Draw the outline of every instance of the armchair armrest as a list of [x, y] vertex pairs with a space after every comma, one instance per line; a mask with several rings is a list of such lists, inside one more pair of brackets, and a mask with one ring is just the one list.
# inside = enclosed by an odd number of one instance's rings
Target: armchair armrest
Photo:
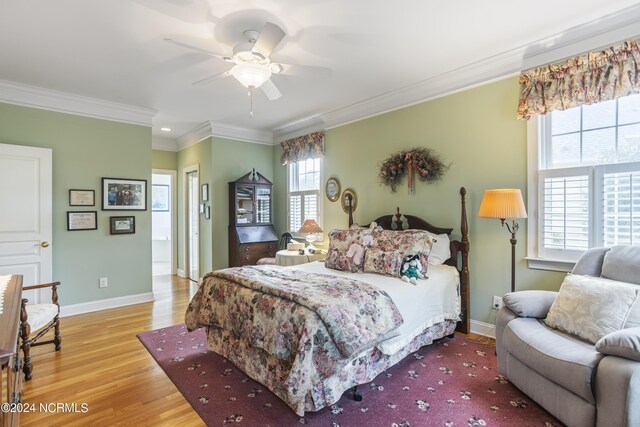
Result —
[[40, 289], [41, 288], [51, 287], [53, 288], [61, 285], [61, 283], [59, 282], [50, 282], [52, 283], [48, 283], [37, 285], [27, 286], [23, 287], [23, 291], [26, 290]]
[[597, 418], [596, 425], [606, 427], [624, 426], [629, 427], [636, 426], [640, 416], [640, 362], [616, 356], [606, 356], [599, 363], [596, 371], [594, 392], [597, 404]]
[[640, 327], [633, 327], [615, 331], [604, 336], [595, 345], [596, 350], [602, 354], [611, 355], [622, 357], [640, 362]]
[[521, 317], [539, 318], [540, 319], [545, 318], [555, 299], [558, 293], [550, 291], [532, 290], [528, 291], [521, 291], [509, 293], [503, 297], [503, 301], [506, 306], [517, 315]]
[[[52, 289], [52, 303], [59, 306], [58, 301], [57, 286], [61, 286], [61, 282], [50, 282], [52, 283], [48, 283], [23, 287], [23, 291], [28, 290], [43, 289], [41, 288], [51, 287]], [[23, 299], [23, 306], [28, 301], [27, 299]]]

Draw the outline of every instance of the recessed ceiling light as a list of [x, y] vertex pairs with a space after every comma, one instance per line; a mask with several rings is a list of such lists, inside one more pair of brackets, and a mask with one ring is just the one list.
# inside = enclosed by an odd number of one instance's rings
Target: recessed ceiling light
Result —
[[161, 129], [160, 130], [164, 132], [170, 132], [171, 130], [171, 128], [167, 127], [161, 127]]

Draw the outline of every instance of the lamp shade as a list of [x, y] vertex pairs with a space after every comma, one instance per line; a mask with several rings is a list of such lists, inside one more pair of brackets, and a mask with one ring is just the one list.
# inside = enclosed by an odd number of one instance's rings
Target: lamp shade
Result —
[[308, 219], [306, 220], [305, 220], [301, 227], [298, 231], [300, 233], [320, 233], [323, 231], [321, 228], [314, 219]]
[[257, 88], [261, 86], [264, 82], [270, 78], [272, 73], [269, 67], [260, 64], [244, 62], [241, 62], [233, 67], [229, 72], [232, 75], [244, 86], [248, 88], [250, 87]]
[[493, 190], [485, 190], [478, 214], [479, 217], [504, 219], [511, 218], [527, 218], [527, 214], [520, 189], [495, 189]]

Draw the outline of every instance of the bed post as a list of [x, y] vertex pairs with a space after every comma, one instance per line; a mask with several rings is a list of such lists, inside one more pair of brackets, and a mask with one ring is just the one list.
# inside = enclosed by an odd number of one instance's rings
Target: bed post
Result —
[[459, 191], [461, 198], [461, 223], [460, 227], [462, 235], [460, 249], [462, 258], [462, 262], [460, 274], [460, 287], [462, 318], [457, 328], [458, 331], [466, 334], [470, 332], [470, 299], [469, 278], [468, 255], [469, 251], [468, 228], [466, 209], [466, 203], [465, 199], [466, 193], [466, 189], [462, 186]]
[[347, 193], [346, 196], [348, 203], [349, 229], [353, 224], [353, 209], [352, 200], [353, 196], [351, 194]]

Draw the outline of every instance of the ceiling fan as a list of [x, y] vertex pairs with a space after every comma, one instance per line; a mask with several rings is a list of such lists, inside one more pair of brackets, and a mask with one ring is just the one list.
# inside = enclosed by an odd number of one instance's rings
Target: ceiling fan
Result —
[[[202, 85], [220, 77], [232, 76], [247, 88], [252, 101], [253, 90], [260, 87], [269, 100], [277, 100], [283, 95], [271, 80], [271, 75], [283, 73], [286, 64], [272, 62], [270, 56], [273, 50], [287, 34], [280, 27], [275, 24], [267, 22], [261, 32], [254, 30], [247, 30], [243, 32], [246, 41], [234, 46], [231, 56], [224, 56], [173, 38], [165, 38], [166, 41], [194, 50], [198, 51], [234, 64], [231, 69], [205, 78], [193, 83], [195, 85]], [[250, 115], [253, 116], [252, 106]]]

